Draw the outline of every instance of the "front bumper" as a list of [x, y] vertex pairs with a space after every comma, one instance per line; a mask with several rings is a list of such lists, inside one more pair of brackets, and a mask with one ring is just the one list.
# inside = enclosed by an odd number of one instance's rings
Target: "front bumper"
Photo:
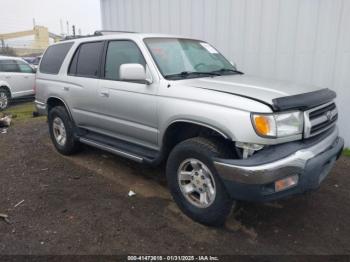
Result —
[[[248, 159], [232, 160], [234, 159], [215, 159], [214, 164], [216, 169], [231, 197], [238, 200], [257, 201], [268, 201], [282, 198], [289, 195], [301, 193], [310, 190], [318, 188], [320, 184], [330, 171], [341, 154], [344, 144], [344, 140], [338, 136], [338, 128], [334, 128], [315, 138], [302, 141], [292, 142], [281, 145], [273, 146], [254, 155]], [[274, 185], [275, 181], [285, 178], [292, 175], [299, 175], [298, 185], [280, 192], [275, 192]]]

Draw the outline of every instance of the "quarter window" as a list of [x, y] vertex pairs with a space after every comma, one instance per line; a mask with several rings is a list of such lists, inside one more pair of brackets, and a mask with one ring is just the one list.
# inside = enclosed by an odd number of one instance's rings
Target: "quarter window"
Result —
[[43, 73], [54, 74], [58, 74], [58, 73], [65, 58], [68, 52], [73, 44], [73, 42], [68, 42], [70, 43], [66, 43], [54, 45], [49, 47], [45, 53], [40, 64], [40, 72]]
[[70, 75], [82, 76], [87, 77], [98, 77], [99, 73], [99, 67], [101, 55], [103, 48], [103, 42], [92, 42], [90, 43], [86, 43], [82, 44], [76, 52], [71, 62], [68, 73]]
[[146, 63], [144, 58], [139, 48], [134, 42], [126, 40], [120, 40], [114, 41], [109, 42], [107, 51], [104, 75], [106, 79], [120, 80], [119, 75], [119, 69], [122, 64], [135, 63], [143, 65], [145, 67]]

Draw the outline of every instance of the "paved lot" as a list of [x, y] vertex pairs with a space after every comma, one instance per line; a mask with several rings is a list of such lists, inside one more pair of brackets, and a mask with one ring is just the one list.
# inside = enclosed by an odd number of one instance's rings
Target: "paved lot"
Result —
[[[167, 190], [162, 168], [154, 169], [148, 168], [98, 150], [87, 148], [81, 153], [73, 157], [64, 157], [56, 153], [49, 139], [45, 119], [38, 118], [28, 121], [16, 121], [6, 134], [0, 134], [0, 213], [7, 213], [11, 225], [0, 219], [0, 254], [124, 254], [128, 253], [159, 254], [350, 254], [350, 178], [349, 174], [350, 158], [342, 157], [331, 174], [325, 181], [319, 191], [268, 204], [241, 204], [240, 208], [230, 218], [225, 228], [218, 229], [205, 227], [194, 222], [182, 215], [171, 199]], [[136, 191], [136, 196], [128, 197], [128, 190]], [[15, 207], [21, 200], [25, 201]]]

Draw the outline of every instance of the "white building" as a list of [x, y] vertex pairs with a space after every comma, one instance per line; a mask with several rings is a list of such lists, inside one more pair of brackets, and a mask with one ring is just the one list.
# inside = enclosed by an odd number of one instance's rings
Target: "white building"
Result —
[[350, 29], [350, 0], [101, 0], [102, 25], [104, 30], [124, 30], [142, 32], [171, 33], [199, 38], [207, 41], [214, 45], [230, 60], [235, 61], [239, 69], [248, 74], [259, 75], [265, 77], [283, 79], [331, 88], [336, 91], [338, 95], [337, 100], [340, 117], [339, 125], [341, 134], [346, 139], [346, 146], [350, 147]]

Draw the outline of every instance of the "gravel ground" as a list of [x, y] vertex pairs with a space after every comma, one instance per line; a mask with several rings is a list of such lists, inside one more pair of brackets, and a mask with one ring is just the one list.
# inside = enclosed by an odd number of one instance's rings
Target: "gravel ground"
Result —
[[[137, 254], [250, 254], [350, 254], [350, 196], [349, 157], [342, 157], [337, 163], [332, 173], [324, 182], [318, 191], [267, 204], [254, 204], [242, 203], [238, 209], [229, 219], [225, 228], [209, 228], [191, 221], [180, 212], [169, 195], [163, 174], [164, 168], [152, 169], [92, 148], [87, 148], [73, 157], [64, 157], [55, 151], [49, 139], [45, 119], [38, 118], [25, 121], [16, 122], [8, 130], [7, 134], [0, 134], [0, 212], [8, 215], [9, 224], [0, 218], [0, 255], [9, 254]], [[135, 191], [136, 195], [128, 198], [129, 189]]]

